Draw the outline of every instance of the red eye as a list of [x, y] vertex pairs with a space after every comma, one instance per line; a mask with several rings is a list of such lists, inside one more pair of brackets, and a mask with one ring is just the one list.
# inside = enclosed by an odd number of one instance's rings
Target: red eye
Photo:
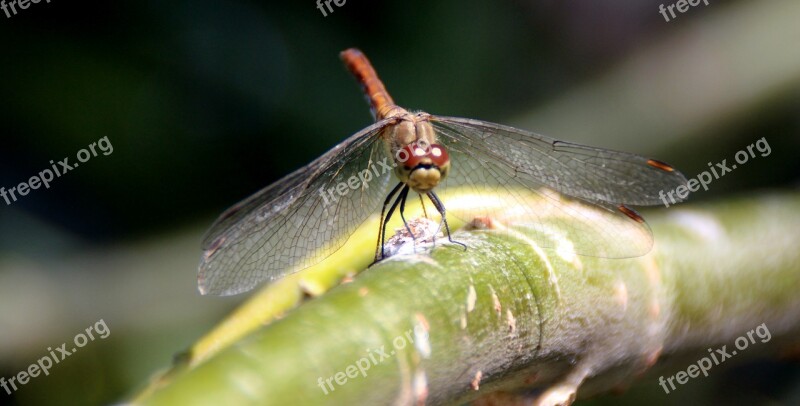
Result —
[[428, 155], [433, 162], [433, 164], [440, 168], [446, 165], [449, 161], [449, 156], [446, 150], [443, 146], [436, 144], [432, 144], [429, 151]]
[[405, 166], [411, 168], [418, 166], [426, 155], [426, 151], [421, 147], [414, 144], [410, 144], [398, 151], [397, 155], [397, 159]]
[[449, 157], [445, 149], [440, 145], [434, 144], [428, 145], [426, 149], [421, 145], [415, 143], [406, 146], [397, 152], [397, 160], [405, 166], [409, 168], [414, 168], [423, 163], [426, 158], [430, 159], [431, 163], [436, 166], [440, 167], [447, 164]]

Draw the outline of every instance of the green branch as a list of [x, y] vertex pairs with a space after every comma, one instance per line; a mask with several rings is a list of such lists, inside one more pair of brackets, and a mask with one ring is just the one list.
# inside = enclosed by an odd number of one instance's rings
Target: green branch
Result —
[[[648, 217], [657, 242], [653, 252], [641, 258], [614, 260], [573, 256], [568, 249], [544, 250], [532, 242], [543, 239], [521, 219], [506, 229], [462, 229], [453, 236], [470, 247], [466, 252], [454, 245], [439, 245], [429, 253], [397, 257], [378, 263], [352, 281], [304, 303], [280, 319], [239, 340], [251, 327], [218, 335], [219, 342], [237, 341], [231, 346], [199, 355], [196, 348], [186, 365], [139, 396], [140, 404], [376, 404], [399, 403], [454, 404], [512, 393], [537, 393], [540, 404], [569, 403], [580, 386], [580, 397], [606, 391], [631, 382], [664, 354], [676, 354], [728, 343], [763, 322], [775, 338], [794, 338], [800, 326], [800, 298], [795, 294], [800, 281], [800, 217], [800, 195], [784, 194], [699, 206], [661, 210]], [[577, 236], [549, 236], [557, 247]], [[299, 291], [296, 283], [283, 286], [287, 298]], [[762, 345], [774, 350], [780, 339]], [[583, 207], [587, 215], [598, 215], [594, 208]], [[285, 301], [279, 314], [288, 311]]]

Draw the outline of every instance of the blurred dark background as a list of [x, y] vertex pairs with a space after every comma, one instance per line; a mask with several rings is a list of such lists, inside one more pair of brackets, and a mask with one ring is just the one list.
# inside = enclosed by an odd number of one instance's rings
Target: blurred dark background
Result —
[[[96, 157], [9, 205], [0, 199], [0, 376], [10, 377], [102, 318], [111, 330], [109, 338], [93, 342], [9, 396], [0, 388], [0, 404], [97, 404], [122, 399], [210, 327], [243, 298], [199, 297], [194, 279], [203, 231], [223, 209], [311, 160], [372, 121], [359, 89], [338, 60], [339, 51], [355, 45], [368, 55], [396, 101], [406, 108], [510, 124], [567, 140], [658, 156], [692, 176], [765, 136], [772, 155], [753, 160], [691, 198], [696, 201], [796, 187], [800, 168], [800, 28], [800, 9], [791, 1], [753, 3], [734, 1], [703, 3], [667, 23], [658, 11], [659, 1], [634, 2], [483, 0], [425, 2], [420, 0], [372, 2], [349, 0], [325, 18], [312, 1], [290, 2], [229, 1], [105, 2], [55, 0], [33, 4], [9, 18], [0, 11], [0, 79], [2, 142], [0, 149], [0, 186], [10, 189], [62, 159], [107, 136], [114, 153]], [[798, 398], [798, 369], [778, 362], [757, 366], [774, 378], [761, 385], [740, 385], [735, 371], [693, 382], [668, 398], [653, 381], [642, 381], [629, 395], [592, 403], [708, 403], [731, 398], [778, 403]]]

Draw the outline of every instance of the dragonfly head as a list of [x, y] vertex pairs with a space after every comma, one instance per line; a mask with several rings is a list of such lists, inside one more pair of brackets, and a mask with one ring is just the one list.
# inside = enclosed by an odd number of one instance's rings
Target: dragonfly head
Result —
[[443, 146], [436, 144], [429, 144], [425, 142], [415, 142], [402, 148], [396, 155], [398, 165], [396, 166], [395, 171], [398, 178], [416, 192], [423, 194], [430, 191], [446, 178], [450, 168], [450, 163], [449, 156], [446, 150]]

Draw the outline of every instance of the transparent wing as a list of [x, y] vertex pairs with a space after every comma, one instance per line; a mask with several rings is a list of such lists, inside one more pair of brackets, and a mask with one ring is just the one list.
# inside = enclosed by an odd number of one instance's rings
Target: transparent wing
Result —
[[[470, 119], [431, 116], [430, 121], [436, 130], [439, 140], [448, 150], [451, 156], [452, 168], [443, 186], [438, 189], [450, 214], [463, 217], [447, 206], [447, 189], [456, 186], [482, 192], [498, 189], [520, 200], [519, 209], [525, 211], [526, 218], [540, 219], [541, 235], [551, 233], [547, 223], [570, 235], [576, 252], [582, 255], [615, 258], [637, 257], [646, 253], [652, 248], [652, 235], [646, 223], [625, 205], [660, 205], [659, 191], [667, 192], [686, 182], [682, 175], [665, 164], [636, 155], [564, 142], [510, 127]], [[606, 215], [596, 215], [548, 191], [547, 189], [576, 198], [607, 210]], [[520, 196], [520, 189], [534, 191], [542, 197], [541, 204], [532, 206]], [[538, 243], [546, 247], [553, 246], [550, 238], [542, 238]], [[492, 206], [487, 203], [484, 215], [494, 215]]]
[[[356, 228], [380, 207], [387, 194], [392, 173], [383, 164], [391, 166], [392, 162], [386, 155], [380, 133], [390, 120], [384, 120], [362, 130], [310, 164], [290, 174], [229, 209], [218, 218], [205, 237], [203, 244], [204, 251], [198, 271], [198, 287], [203, 294], [230, 295], [246, 291], [265, 281], [279, 278], [292, 271], [301, 270], [319, 262], [340, 248]], [[359, 173], [366, 181], [362, 183]]]

